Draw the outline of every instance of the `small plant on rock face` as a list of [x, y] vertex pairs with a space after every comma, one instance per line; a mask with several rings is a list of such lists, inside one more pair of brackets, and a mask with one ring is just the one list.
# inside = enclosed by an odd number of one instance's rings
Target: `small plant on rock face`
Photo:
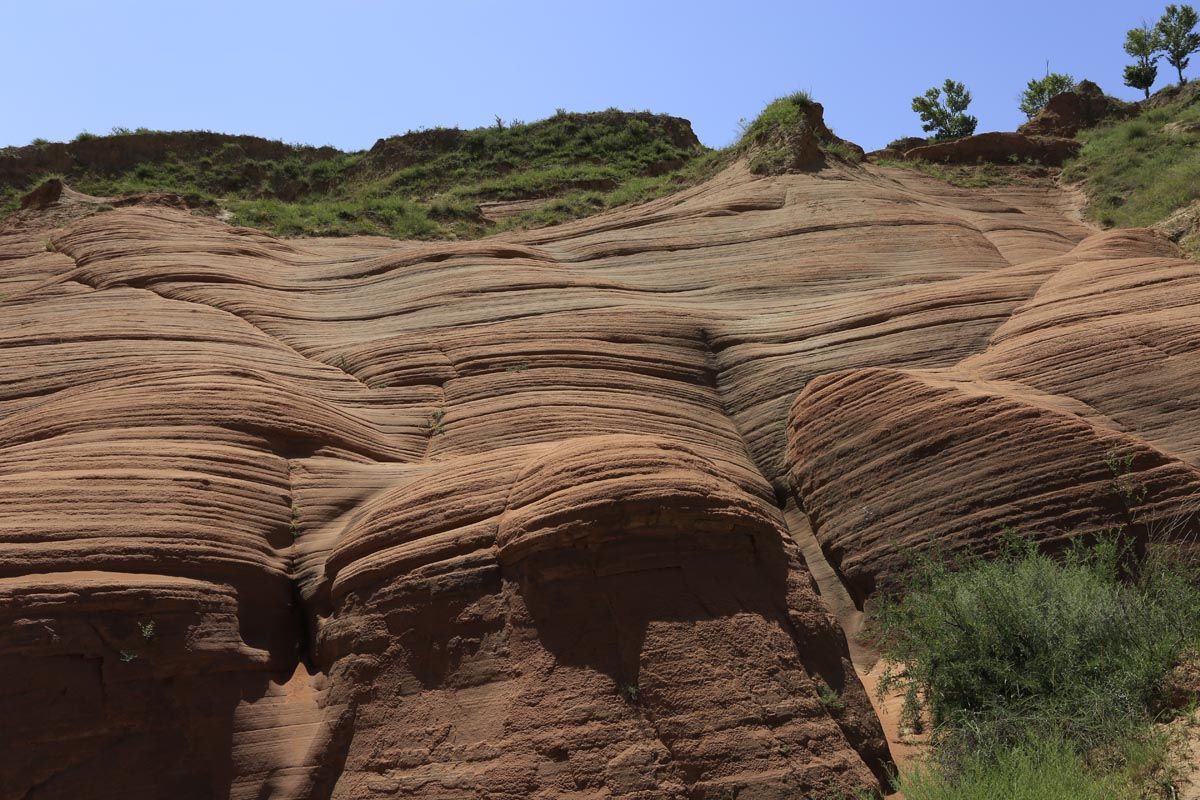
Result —
[[839, 710], [844, 708], [844, 702], [836, 690], [824, 683], [817, 683], [817, 690], [818, 697], [823, 706], [832, 710]]
[[138, 627], [143, 639], [148, 641], [154, 639], [156, 635], [156, 623], [152, 620], [145, 622], [138, 622]]
[[1121, 498], [1126, 507], [1136, 506], [1146, 499], [1147, 490], [1145, 486], [1133, 476], [1134, 453], [1114, 447], [1108, 450], [1105, 455], [1105, 463], [1113, 476], [1112, 482], [1114, 490]]
[[120, 655], [121, 661], [127, 663], [137, 660], [140, 656], [135, 652], [121, 650]]
[[443, 419], [446, 413], [444, 409], [435, 409], [429, 416], [424, 426], [428, 436], [434, 436], [444, 433]]
[[637, 704], [640, 696], [640, 692], [639, 687], [635, 684], [629, 683], [631, 684], [624, 684], [620, 686], [620, 692], [623, 698], [630, 704]]

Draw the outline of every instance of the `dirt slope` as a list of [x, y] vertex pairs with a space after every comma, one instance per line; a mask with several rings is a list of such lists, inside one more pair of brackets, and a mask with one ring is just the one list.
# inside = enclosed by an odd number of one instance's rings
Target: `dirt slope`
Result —
[[921, 546], [987, 547], [1008, 526], [1053, 538], [1116, 526], [1167, 531], [1200, 481], [1199, 274], [1168, 242], [1143, 231], [1096, 234], [1073, 221], [1070, 200], [1047, 185], [963, 191], [899, 170], [833, 167], [816, 174], [755, 178], [741, 162], [700, 187], [662, 201], [512, 238], [429, 244], [370, 238], [286, 242], [170, 208], [134, 206], [83, 217], [63, 209], [23, 213], [0, 238], [0, 675], [6, 731], [0, 753], [0, 796], [7, 798], [117, 797], [354, 798], [800, 798], [876, 789], [890, 756], [837, 620], [852, 626], [862, 602]]

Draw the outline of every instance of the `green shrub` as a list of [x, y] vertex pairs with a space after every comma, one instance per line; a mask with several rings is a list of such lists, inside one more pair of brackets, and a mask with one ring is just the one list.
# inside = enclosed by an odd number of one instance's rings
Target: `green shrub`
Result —
[[1027, 739], [1052, 734], [1084, 750], [1118, 739], [1149, 720], [1162, 694], [1162, 681], [1187, 649], [1200, 640], [1200, 583], [1195, 570], [1164, 547], [1155, 547], [1131, 578], [1129, 553], [1108, 537], [1089, 549], [1078, 545], [1058, 560], [1022, 545], [993, 560], [969, 559], [960, 563], [925, 557], [907, 579], [902, 599], [882, 603], [873, 623], [873, 636], [894, 666], [883, 685], [917, 694], [934, 724], [934, 740], [949, 763], [976, 754], [997, 753]]

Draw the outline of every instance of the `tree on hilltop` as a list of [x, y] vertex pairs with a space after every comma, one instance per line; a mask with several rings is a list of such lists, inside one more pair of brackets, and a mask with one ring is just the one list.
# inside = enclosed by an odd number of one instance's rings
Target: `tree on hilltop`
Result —
[[1182, 71], [1188, 66], [1190, 55], [1200, 50], [1200, 34], [1195, 33], [1194, 29], [1200, 19], [1193, 7], [1185, 4], [1181, 5], [1169, 4], [1155, 27], [1155, 33], [1158, 40], [1158, 49], [1164, 53], [1168, 62], [1177, 69], [1180, 86], [1186, 82]]
[[1143, 23], [1142, 27], [1128, 30], [1124, 46], [1125, 52], [1136, 59], [1135, 64], [1124, 66], [1124, 84], [1130, 87], [1143, 90], [1147, 99], [1150, 95], [1150, 89], [1157, 77], [1157, 66], [1159, 43], [1156, 31]]
[[1019, 109], [1031, 119], [1056, 95], [1071, 90], [1075, 84], [1074, 78], [1068, 74], [1060, 73], [1047, 73], [1043, 78], [1030, 80], [1020, 99]]
[[[947, 139], [958, 138], [972, 135], [978, 123], [977, 118], [964, 113], [971, 102], [971, 95], [963, 83], [947, 78], [941, 88], [932, 87], [923, 94], [912, 99], [912, 110], [918, 114], [923, 122], [922, 129], [928, 133], [933, 133], [934, 139]], [[945, 95], [944, 103], [942, 99], [943, 91]]]

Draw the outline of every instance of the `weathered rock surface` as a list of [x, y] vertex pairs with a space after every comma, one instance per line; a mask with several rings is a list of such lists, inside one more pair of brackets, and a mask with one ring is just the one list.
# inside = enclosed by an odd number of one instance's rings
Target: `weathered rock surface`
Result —
[[860, 603], [925, 543], [986, 550], [1009, 526], [1054, 541], [1107, 527], [1179, 535], [1200, 479], [1199, 272], [1148, 231], [1096, 234], [1072, 221], [1069, 201], [1047, 184], [968, 192], [907, 171], [840, 168], [760, 179], [739, 162], [705, 185], [649, 204], [526, 234], [459, 244], [362, 239], [283, 241], [169, 208], [141, 205], [93, 214], [61, 207], [22, 212], [0, 234], [0, 659], [6, 731], [0, 751], [0, 797], [573, 798], [799, 798], [877, 790], [890, 756], [836, 620], [846, 589]]

